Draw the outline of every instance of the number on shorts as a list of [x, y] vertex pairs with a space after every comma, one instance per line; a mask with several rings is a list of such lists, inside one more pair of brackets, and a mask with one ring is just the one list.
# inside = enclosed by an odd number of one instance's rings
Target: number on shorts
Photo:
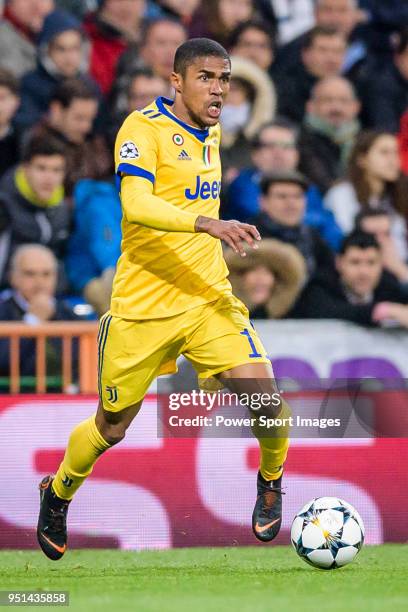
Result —
[[261, 356], [263, 355], [258, 352], [253, 339], [250, 334], [249, 329], [245, 329], [239, 333], [244, 336], [248, 339], [252, 353], [248, 354], [249, 358], [254, 358], [263, 357]]

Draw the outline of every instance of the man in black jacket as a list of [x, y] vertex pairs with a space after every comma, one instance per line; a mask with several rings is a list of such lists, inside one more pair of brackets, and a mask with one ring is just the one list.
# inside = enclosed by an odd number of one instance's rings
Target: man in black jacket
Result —
[[305, 224], [304, 219], [306, 203], [306, 193], [308, 186], [306, 179], [299, 173], [293, 171], [276, 173], [264, 176], [261, 180], [261, 197], [260, 204], [261, 212], [248, 222], [256, 226], [262, 238], [274, 238], [286, 243], [291, 244], [297, 248], [303, 256], [306, 262], [307, 275], [309, 279], [320, 269], [333, 266], [333, 257], [332, 252], [317, 230]]
[[339, 319], [370, 326], [378, 324], [408, 327], [408, 295], [401, 287], [396, 278], [383, 270], [380, 247], [373, 235], [360, 231], [355, 231], [344, 240], [341, 250], [336, 259], [336, 273], [320, 272], [304, 289], [291, 315], [295, 318]]
[[[57, 274], [57, 262], [51, 250], [41, 245], [35, 244], [27, 244], [18, 248], [11, 259], [10, 276], [11, 289], [3, 293], [3, 299], [0, 303], [0, 321], [20, 321], [32, 326], [51, 321], [66, 321], [79, 319], [68, 305], [55, 297]], [[35, 376], [35, 340], [30, 338], [20, 340], [20, 375], [25, 376]], [[61, 374], [61, 342], [58, 338], [47, 339], [46, 347], [47, 363], [47, 374]], [[5, 376], [9, 375], [9, 340], [2, 338], [0, 342], [0, 375]], [[74, 357], [76, 351], [74, 346]]]
[[0, 285], [4, 286], [7, 282], [7, 274], [10, 257], [18, 246], [27, 243], [38, 243], [49, 247], [57, 258], [62, 258], [70, 230], [71, 212], [65, 199], [63, 185], [65, 174], [65, 150], [63, 145], [49, 137], [38, 136], [30, 139], [26, 145], [21, 164], [9, 170], [0, 180]]

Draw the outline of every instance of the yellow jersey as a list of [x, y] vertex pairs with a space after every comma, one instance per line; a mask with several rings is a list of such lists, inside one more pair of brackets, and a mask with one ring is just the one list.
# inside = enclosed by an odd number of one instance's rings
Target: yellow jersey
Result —
[[231, 293], [231, 286], [227, 278], [228, 270], [223, 257], [221, 242], [205, 233], [194, 233], [194, 222], [199, 215], [218, 219], [221, 184], [221, 168], [219, 152], [220, 138], [220, 125], [205, 129], [192, 127], [177, 118], [171, 111], [173, 100], [159, 98], [143, 110], [131, 113], [124, 122], [118, 133], [115, 146], [115, 165], [119, 186], [126, 176], [137, 177], [132, 182], [132, 192], [121, 189], [122, 217], [122, 253], [118, 261], [111, 302], [111, 314], [126, 319], [154, 319], [173, 316]]

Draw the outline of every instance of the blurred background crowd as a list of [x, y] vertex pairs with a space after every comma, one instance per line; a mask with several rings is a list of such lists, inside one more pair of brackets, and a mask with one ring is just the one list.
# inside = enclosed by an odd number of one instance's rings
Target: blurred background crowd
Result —
[[[252, 318], [335, 318], [367, 326], [408, 326], [408, 1], [402, 0], [7, 0], [1, 5], [0, 43], [0, 320], [24, 320], [28, 324], [90, 316], [95, 318], [108, 309], [115, 264], [120, 253], [120, 203], [115, 185], [112, 149], [117, 130], [126, 115], [162, 95], [172, 97], [169, 81], [175, 49], [188, 37], [207, 36], [220, 42], [231, 52], [233, 77], [221, 118], [223, 179], [221, 217], [255, 223], [264, 239], [260, 249], [244, 258], [225, 251], [235, 293], [247, 304]], [[7, 369], [7, 346], [0, 342], [0, 371]]]

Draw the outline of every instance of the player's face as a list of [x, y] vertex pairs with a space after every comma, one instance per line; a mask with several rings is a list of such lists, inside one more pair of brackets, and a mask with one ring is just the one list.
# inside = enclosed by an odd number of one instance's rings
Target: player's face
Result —
[[173, 73], [172, 77], [173, 85], [181, 97], [183, 104], [191, 122], [201, 128], [213, 126], [218, 123], [224, 101], [229, 91], [231, 70], [229, 60], [218, 57], [207, 56], [198, 58], [187, 68], [184, 76]]
[[343, 255], [337, 257], [336, 261], [336, 265], [341, 277], [342, 282], [356, 295], [363, 297], [372, 292], [378, 284], [382, 271], [381, 255], [379, 250], [375, 248], [362, 249], [354, 246], [348, 249]]

